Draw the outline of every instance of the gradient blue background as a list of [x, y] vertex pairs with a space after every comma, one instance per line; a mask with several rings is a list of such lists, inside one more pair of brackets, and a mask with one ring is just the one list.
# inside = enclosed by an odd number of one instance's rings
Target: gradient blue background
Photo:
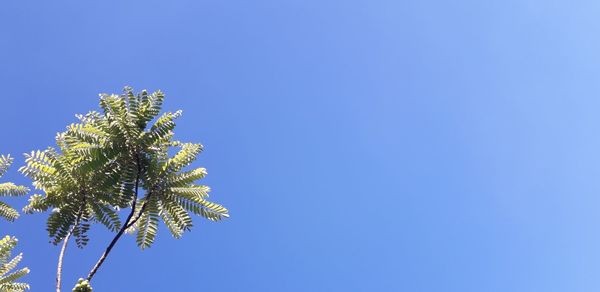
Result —
[[[154, 247], [140, 252], [130, 237], [120, 242], [93, 283], [97, 291], [600, 291], [600, 6], [597, 1], [456, 1], [342, 0], [147, 1], [3, 1], [0, 5], [0, 151], [17, 157], [16, 165], [4, 179], [28, 184], [15, 170], [24, 163], [21, 153], [53, 144], [54, 135], [74, 120], [74, 115], [96, 108], [99, 92], [120, 92], [124, 85], [167, 92], [166, 110], [185, 109], [176, 133], [180, 139], [202, 142], [207, 148], [196, 165], [208, 167], [213, 199], [230, 207], [232, 218], [218, 225], [198, 218], [194, 230], [176, 241], [163, 229]], [[27, 215], [14, 224], [0, 223], [1, 232], [19, 236], [33, 291], [52, 291], [58, 248], [47, 243], [44, 215]], [[85, 250], [70, 249], [65, 264], [65, 291], [69, 291], [76, 279], [86, 274], [110, 238], [108, 232], [99, 226], [92, 233], [92, 241]], [[10, 201], [21, 208], [26, 199]]]

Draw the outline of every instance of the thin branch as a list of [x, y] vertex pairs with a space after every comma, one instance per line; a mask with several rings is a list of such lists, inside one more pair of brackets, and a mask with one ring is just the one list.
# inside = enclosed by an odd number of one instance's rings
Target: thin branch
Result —
[[86, 279], [90, 282], [97, 271], [103, 263], [112, 249], [116, 243], [124, 233], [127, 228], [127, 225], [129, 221], [133, 217], [135, 201], [134, 201], [131, 213], [130, 213], [126, 222], [125, 223], [121, 228], [117, 234], [110, 243], [106, 249], [88, 275]]
[[63, 260], [68, 243], [69, 240], [72, 233], [72, 229], [64, 239], [63, 242], [60, 252], [58, 260], [57, 272], [56, 279], [56, 291], [59, 292], [61, 291], [62, 268], [63, 264]]
[[[61, 291], [62, 277], [62, 272], [64, 255], [65, 255], [68, 244], [68, 242], [73, 232], [79, 223], [80, 220], [83, 212], [83, 207], [82, 207], [73, 226], [65, 237], [63, 241], [63, 242], [59, 255], [57, 267], [56, 284], [56, 291], [59, 292]], [[85, 204], [85, 196], [84, 198], [84, 206]]]
[[87, 280], [91, 282], [93, 277], [106, 259], [108, 255], [117, 242], [125, 232], [128, 227], [133, 224], [139, 219], [138, 215], [133, 223], [132, 219], [135, 213], [136, 206], [137, 202], [138, 193], [141, 170], [139, 155], [136, 155], [137, 172], [136, 176], [135, 187], [135, 192], [131, 208], [131, 211], [123, 225], [107, 247], [106, 249], [92, 269], [88, 275]]

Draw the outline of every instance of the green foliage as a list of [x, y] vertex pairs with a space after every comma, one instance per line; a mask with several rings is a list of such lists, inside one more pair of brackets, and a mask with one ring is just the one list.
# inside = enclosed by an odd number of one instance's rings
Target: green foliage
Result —
[[[165, 96], [159, 91], [149, 94], [146, 90], [134, 95], [132, 88], [126, 87], [122, 95], [101, 94], [100, 99], [100, 112], [92, 111], [85, 115], [78, 115], [79, 122], [70, 125], [56, 137], [57, 150], [50, 148], [44, 151], [36, 151], [26, 155], [26, 165], [19, 170], [33, 180], [33, 186], [45, 194], [33, 195], [24, 209], [27, 213], [52, 210], [47, 225], [52, 242], [56, 244], [72, 231], [80, 247], [86, 244], [90, 222], [99, 222], [112, 231], [119, 231], [121, 224], [117, 211], [124, 208], [132, 208], [134, 212], [124, 223], [130, 233], [137, 232], [136, 241], [141, 248], [147, 248], [154, 242], [160, 221], [164, 223], [174, 237], [178, 238], [192, 227], [191, 213], [213, 221], [218, 221], [229, 215], [227, 209], [218, 204], [208, 201], [209, 187], [194, 183], [206, 175], [205, 168], [187, 169], [196, 159], [202, 150], [202, 144], [183, 143], [173, 139], [176, 119], [181, 116], [181, 111], [168, 112], [159, 116]], [[171, 149], [177, 149], [176, 155], [168, 155]]]
[[12, 251], [17, 244], [17, 239], [13, 237], [7, 236], [0, 240], [0, 291], [5, 292], [15, 292], [29, 290], [29, 285], [25, 283], [15, 282], [30, 272], [29, 269], [25, 268], [15, 270], [22, 258], [22, 253], [11, 259], [11, 255]]
[[96, 172], [85, 169], [86, 161], [77, 153], [78, 149], [67, 143], [67, 133], [59, 133], [56, 139], [60, 152], [52, 148], [42, 151], [35, 151], [25, 155], [27, 164], [20, 169], [21, 172], [32, 179], [35, 188], [43, 191], [45, 195], [36, 194], [30, 197], [28, 205], [22, 210], [27, 213], [42, 212], [52, 209], [52, 211], [47, 221], [47, 227], [52, 243], [57, 244], [71, 232], [72, 232], [79, 247], [83, 247], [88, 241], [87, 232], [92, 221], [99, 222], [111, 230], [116, 230], [120, 224], [119, 217], [112, 206], [116, 205], [116, 197], [105, 191], [105, 185], [113, 178], [102, 173], [108, 171], [107, 166], [98, 168]]
[[[5, 292], [17, 292], [29, 289], [29, 285], [25, 283], [14, 282], [29, 273], [29, 268], [24, 268], [14, 271], [22, 258], [22, 253], [11, 259], [11, 255], [12, 251], [17, 244], [17, 238], [6, 236], [0, 240], [0, 291]], [[29, 189], [23, 186], [18, 186], [12, 183], [0, 183], [0, 196], [19, 196], [24, 195], [29, 192]], [[4, 202], [0, 202], [0, 216], [10, 221], [14, 221], [20, 215], [17, 211]], [[0, 177], [4, 175], [14, 160], [9, 156], [0, 155]]]
[[[9, 182], [5, 183], [0, 183], [0, 196], [21, 196], [27, 194], [29, 191], [29, 189], [23, 186], [18, 186], [12, 183]], [[7, 204], [0, 201], [0, 217], [1, 217], [7, 220], [12, 221], [19, 217], [19, 213], [13, 208]], [[12, 163], [14, 159], [9, 156], [0, 155], [0, 177], [4, 175]]]
[[92, 292], [92, 288], [88, 280], [86, 280], [82, 278], [81, 277], [78, 281], [78, 282], [72, 290], [74, 292]]

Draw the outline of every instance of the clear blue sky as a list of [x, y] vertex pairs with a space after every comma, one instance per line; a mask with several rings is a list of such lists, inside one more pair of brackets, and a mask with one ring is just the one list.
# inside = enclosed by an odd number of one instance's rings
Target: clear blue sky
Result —
[[[24, 162], [21, 153], [53, 144], [54, 135], [74, 120], [74, 115], [96, 108], [99, 92], [119, 92], [124, 85], [167, 92], [166, 110], [184, 109], [177, 133], [180, 139], [204, 143], [206, 149], [197, 165], [207, 167], [214, 200], [230, 207], [232, 219], [218, 225], [197, 218], [194, 230], [176, 241], [163, 229], [155, 246], [140, 252], [131, 237], [121, 241], [93, 282], [96, 291], [524, 291], [600, 291], [600, 13], [598, 1], [456, 1], [342, 0], [147, 1], [3, 1], [0, 10], [0, 152], [17, 156], [16, 165], [4, 179], [28, 184], [15, 170]], [[33, 291], [52, 291], [58, 248], [47, 243], [44, 215], [27, 215], [14, 224], [0, 223], [1, 232], [19, 236]], [[87, 272], [108, 241], [109, 233], [98, 225], [86, 250], [69, 249], [65, 269], [67, 288]], [[21, 208], [22, 199], [12, 202]]]

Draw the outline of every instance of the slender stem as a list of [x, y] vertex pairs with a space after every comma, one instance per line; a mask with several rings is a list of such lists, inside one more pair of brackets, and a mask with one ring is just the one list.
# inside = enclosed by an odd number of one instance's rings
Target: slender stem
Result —
[[112, 249], [115, 245], [116, 243], [124, 233], [127, 228], [129, 222], [133, 216], [133, 215], [135, 211], [135, 199], [132, 205], [132, 209], [126, 221], [121, 228], [117, 234], [110, 243], [106, 249], [88, 275], [86, 279], [90, 282], [97, 271], [103, 263]]
[[[127, 220], [122, 227], [117, 235], [113, 239], [101, 257], [91, 271], [87, 277], [87, 280], [90, 281], [103, 263], [114, 246], [127, 229], [134, 225], [138, 221], [145, 210], [147, 201], [144, 201], [141, 208], [136, 217], [132, 219], [135, 210], [135, 206], [132, 207], [132, 210], [127, 219]], [[151, 196], [149, 194], [148, 198]]]
[[118, 232], [107, 247], [88, 275], [87, 280], [91, 282], [93, 277], [104, 262], [111, 251], [117, 242], [125, 232], [127, 228], [128, 228], [132, 225], [138, 220], [140, 216], [137, 216], [134, 221], [132, 221], [133, 215], [134, 217], [137, 201], [141, 169], [139, 158], [139, 156], [136, 156], [137, 170], [135, 185], [135, 192], [131, 208], [131, 211], [126, 220]]
[[56, 279], [56, 291], [59, 292], [61, 291], [62, 268], [63, 264], [63, 260], [68, 243], [69, 240], [72, 233], [71, 230], [64, 239], [63, 242], [60, 252], [58, 260], [57, 272]]
[[[73, 226], [69, 231], [63, 240], [63, 242], [59, 255], [57, 267], [56, 284], [56, 291], [59, 292], [61, 291], [63, 261], [70, 238], [75, 229], [78, 225], [80, 221], [83, 212], [83, 208], [80, 210], [74, 225]], [[85, 196], [84, 198], [84, 206], [85, 204]]]

